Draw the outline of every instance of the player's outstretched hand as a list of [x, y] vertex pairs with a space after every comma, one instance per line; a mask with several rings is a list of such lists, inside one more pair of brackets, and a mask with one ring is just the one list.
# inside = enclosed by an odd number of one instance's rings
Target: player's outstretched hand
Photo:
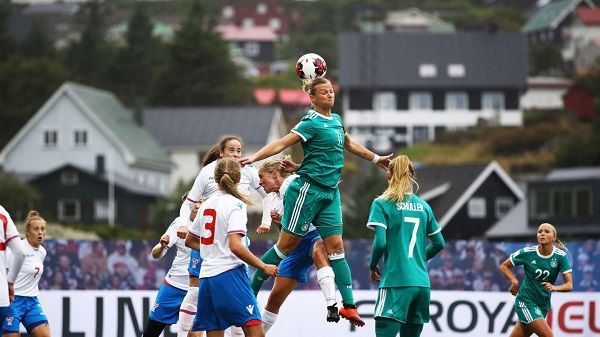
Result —
[[542, 285], [546, 291], [551, 292], [555, 291], [555, 286], [552, 284], [548, 282], [542, 282]]
[[300, 167], [300, 164], [298, 164], [289, 159], [284, 158], [284, 159], [281, 160], [281, 166], [285, 172], [290, 173], [296, 172]]
[[387, 172], [388, 171], [388, 167], [392, 156], [393, 156], [393, 152], [392, 154], [381, 156], [378, 162], [377, 161], [377, 165], [383, 169]]
[[269, 232], [270, 230], [270, 226], [263, 224], [261, 224], [256, 230], [257, 233], [260, 234], [265, 234]]
[[263, 272], [269, 276], [274, 278], [277, 276], [278, 272], [278, 266], [270, 264], [266, 264], [264, 268], [263, 266]]
[[374, 270], [370, 270], [370, 277], [373, 282], [377, 284], [380, 280], [381, 278], [381, 274], [380, 270], [378, 266], [376, 266]]
[[[188, 232], [188, 228], [186, 226], [182, 226], [177, 229], [177, 234], [178, 238], [185, 239]], [[162, 236], [161, 238], [161, 245], [162, 243]]]
[[239, 162], [242, 167], [246, 165], [252, 164], [255, 160], [254, 156], [247, 156], [249, 157], [244, 157], [239, 159]]

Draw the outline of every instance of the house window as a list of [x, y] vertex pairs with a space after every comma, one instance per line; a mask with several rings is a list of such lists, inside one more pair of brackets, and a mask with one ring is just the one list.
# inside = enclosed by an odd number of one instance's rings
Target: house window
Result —
[[270, 26], [272, 30], [277, 31], [281, 28], [281, 20], [277, 18], [271, 18], [269, 21], [269, 26]]
[[87, 144], [88, 139], [87, 138], [87, 130], [75, 130], [74, 135], [74, 142], [75, 146], [86, 146]]
[[233, 17], [234, 15], [234, 8], [231, 6], [224, 6], [222, 10], [222, 17], [226, 19], [229, 19]]
[[254, 26], [254, 22], [253, 18], [244, 18], [242, 21], [242, 27], [246, 28], [250, 28]]
[[80, 201], [77, 199], [58, 199], [58, 220], [65, 221], [80, 221]]
[[429, 128], [426, 126], [415, 126], [413, 129], [413, 145], [429, 141]]
[[514, 202], [512, 198], [508, 197], [498, 197], [495, 201], [495, 216], [498, 220], [499, 219], [503, 218], [513, 207], [514, 206]]
[[96, 199], [98, 200], [94, 200], [94, 219], [97, 220], [107, 220], [109, 217], [109, 204], [108, 200], [104, 199]]
[[423, 78], [432, 78], [437, 76], [437, 70], [436, 65], [432, 64], [421, 64], [419, 67], [419, 76]]
[[430, 92], [411, 92], [409, 96], [409, 109], [414, 110], [432, 110], [432, 96]]
[[259, 55], [260, 51], [260, 47], [259, 43], [255, 42], [248, 42], [244, 44], [244, 49], [246, 56], [251, 57], [255, 57]]
[[259, 3], [256, 7], [256, 12], [259, 14], [263, 14], [267, 13], [267, 5], [263, 3]]
[[503, 110], [504, 108], [504, 94], [501, 92], [493, 91], [495, 92], [484, 92], [482, 96], [482, 109], [487, 110]]
[[396, 96], [394, 92], [378, 92], [374, 94], [373, 101], [373, 107], [375, 111], [382, 110], [396, 110]]
[[477, 219], [485, 218], [486, 216], [486, 202], [485, 198], [475, 197], [470, 199], [468, 203], [467, 208], [468, 215], [470, 218]]
[[460, 78], [465, 77], [465, 68], [463, 64], [449, 64], [447, 68], [447, 75], [450, 77], [456, 78]]
[[447, 92], [445, 100], [446, 106], [446, 110], [468, 110], [468, 96], [466, 92]]
[[43, 140], [44, 146], [49, 147], [56, 147], [58, 144], [58, 131], [56, 130], [48, 130], [44, 131], [44, 136]]
[[591, 189], [587, 188], [575, 189], [575, 216], [579, 218], [586, 218], [592, 216], [592, 193]]
[[550, 216], [551, 212], [551, 204], [550, 191], [546, 189], [533, 189], [530, 194], [530, 216], [537, 218], [546, 218]]
[[61, 184], [66, 185], [74, 185], [78, 184], [78, 172], [76, 171], [63, 171], [61, 174]]

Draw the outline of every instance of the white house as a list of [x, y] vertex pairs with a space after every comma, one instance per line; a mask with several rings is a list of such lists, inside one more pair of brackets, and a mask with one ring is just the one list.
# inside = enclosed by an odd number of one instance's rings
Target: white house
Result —
[[526, 40], [522, 34], [511, 32], [461, 32], [457, 33], [399, 32], [390, 32], [379, 34], [342, 33], [338, 39], [340, 60], [340, 84], [343, 94], [345, 126], [358, 141], [378, 151], [388, 151], [398, 147], [408, 146], [436, 139], [436, 135], [447, 130], [463, 129], [474, 126], [482, 120], [501, 126], [522, 126], [522, 112], [518, 100], [526, 88], [527, 64]]
[[64, 83], [0, 152], [0, 164], [6, 170], [22, 177], [39, 176], [69, 164], [85, 170], [94, 172], [103, 171], [162, 196], [169, 192], [169, 177], [172, 164], [162, 147], [153, 139], [149, 133], [134, 121], [132, 112], [124, 107], [117, 99], [113, 93], [73, 83]]
[[527, 79], [528, 85], [527, 90], [520, 100], [521, 108], [524, 109], [537, 109], [541, 110], [554, 109], [564, 109], [563, 97], [573, 84], [571, 80], [565, 78], [553, 77], [531, 77]]

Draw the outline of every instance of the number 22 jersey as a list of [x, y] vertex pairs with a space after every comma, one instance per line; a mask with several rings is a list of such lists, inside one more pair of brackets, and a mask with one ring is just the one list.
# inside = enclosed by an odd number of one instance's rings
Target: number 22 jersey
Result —
[[199, 238], [200, 242], [200, 253], [203, 259], [199, 276], [201, 278], [211, 277], [235, 268], [245, 263], [229, 249], [229, 240], [228, 235], [237, 233], [245, 236], [247, 231], [247, 207], [245, 203], [233, 196], [218, 190], [215, 194], [210, 197], [203, 203], [193, 224], [189, 231], [193, 235]]
[[552, 294], [544, 289], [542, 282], [555, 283], [559, 273], [568, 273], [572, 271], [571, 265], [565, 252], [555, 247], [550, 255], [545, 256], [540, 254], [537, 246], [523, 248], [510, 255], [510, 259], [514, 266], [524, 265], [525, 276], [522, 282], [515, 300], [534, 304], [549, 311], [551, 305], [550, 300]]

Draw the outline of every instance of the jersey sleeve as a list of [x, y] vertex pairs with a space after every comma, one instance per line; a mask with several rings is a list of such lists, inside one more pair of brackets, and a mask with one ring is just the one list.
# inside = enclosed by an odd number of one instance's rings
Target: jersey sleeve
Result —
[[169, 241], [167, 245], [168, 248], [170, 248], [174, 245], [175, 245], [178, 239], [177, 233], [178, 229], [181, 225], [179, 221], [180, 218], [176, 218], [170, 225], [165, 233], [169, 236]]
[[192, 202], [192, 203], [196, 203], [201, 201], [202, 196], [208, 183], [208, 180], [210, 176], [214, 175], [214, 172], [210, 172], [210, 170], [205, 167], [199, 172], [189, 193], [186, 199]]
[[372, 204], [367, 224], [367, 228], [374, 230], [374, 226], [380, 226], [387, 229], [387, 221], [385, 213], [381, 199], [375, 199]]
[[567, 255], [566, 253], [565, 255], [561, 256], [559, 267], [559, 272], [563, 274], [567, 273], [572, 272], [572, 267]]
[[427, 236], [432, 236], [440, 232], [441, 228], [438, 223], [433, 212], [430, 207], [427, 207], [428, 218], [427, 229]]
[[232, 206], [229, 214], [227, 230], [228, 234], [241, 234], [245, 236], [247, 231], [247, 215], [246, 204], [240, 201], [236, 201]]
[[8, 213], [9, 212], [5, 212], [4, 215], [6, 219], [7, 222], [6, 227], [5, 239], [5, 243], [7, 243], [12, 239], [16, 238], [20, 238], [19, 233], [12, 219]]
[[272, 221], [271, 216], [271, 210], [274, 209], [273, 200], [274, 202], [274, 193], [270, 193], [263, 199], [262, 204], [263, 208], [261, 224], [271, 226]]
[[204, 210], [204, 207], [200, 207], [199, 214], [192, 223], [188, 230], [190, 234], [198, 238], [200, 237], [204, 220], [204, 217], [202, 216], [201, 215]]
[[307, 142], [309, 140], [313, 138], [316, 133], [312, 120], [306, 117], [305, 117], [290, 131], [296, 134], [301, 138], [303, 142]]
[[511, 254], [509, 258], [512, 263], [514, 266], [523, 265], [526, 261], [525, 255], [524, 253], [524, 249], [521, 249]]

